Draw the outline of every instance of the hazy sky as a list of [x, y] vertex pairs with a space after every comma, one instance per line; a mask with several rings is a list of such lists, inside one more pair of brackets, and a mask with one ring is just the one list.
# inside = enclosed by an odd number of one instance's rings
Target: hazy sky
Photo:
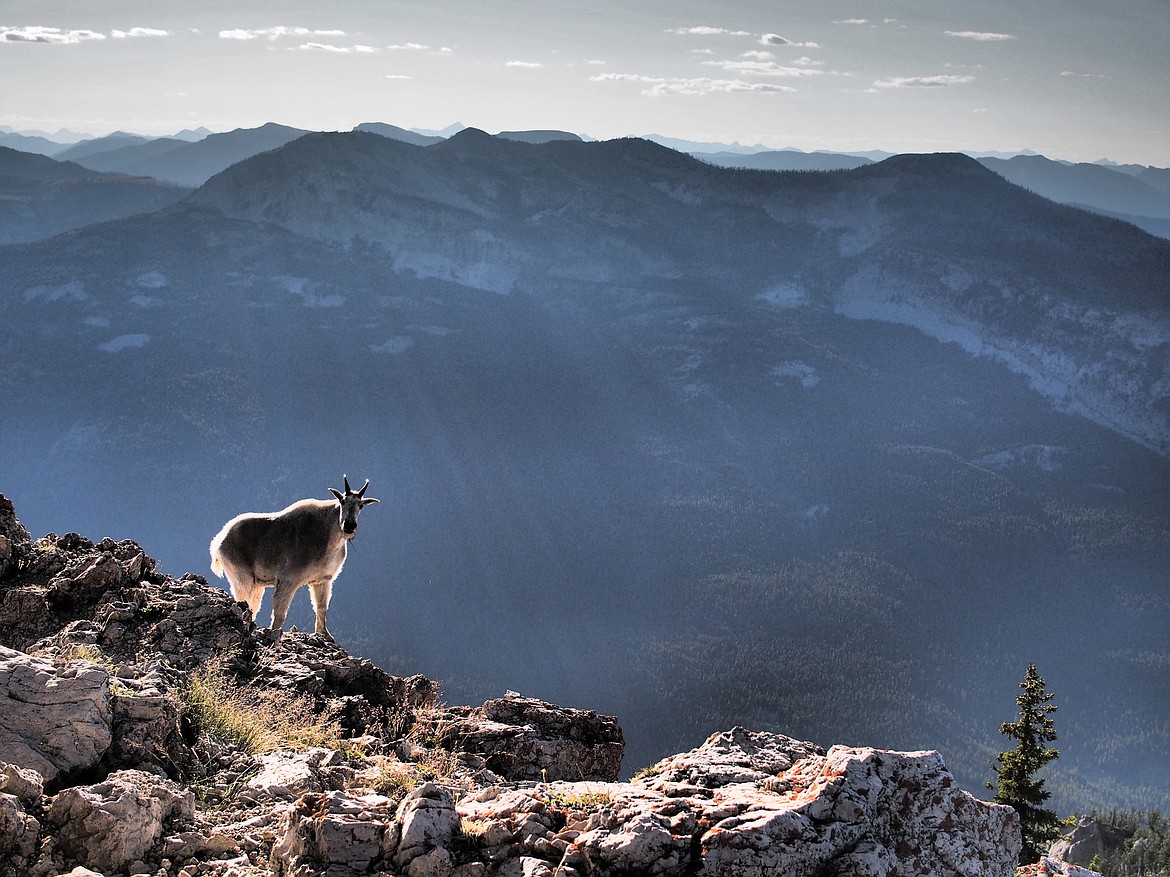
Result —
[[1170, 165], [1170, 0], [731, 0], [706, 4], [687, 0], [600, 0], [589, 5], [543, 0], [360, 0], [253, 2], [214, 0], [4, 0], [0, 5], [0, 124], [19, 130], [66, 128], [96, 136], [118, 129], [160, 135], [200, 126], [220, 131], [272, 121], [313, 130], [347, 130], [366, 120], [439, 130], [456, 121], [490, 131], [555, 127], [598, 138], [655, 133], [681, 138], [809, 149], [916, 151], [1033, 149], [1050, 157]]

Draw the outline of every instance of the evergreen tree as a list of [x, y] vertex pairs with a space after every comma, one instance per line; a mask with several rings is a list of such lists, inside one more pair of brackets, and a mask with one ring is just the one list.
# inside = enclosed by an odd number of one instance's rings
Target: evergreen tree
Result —
[[1051, 794], [1044, 789], [1044, 780], [1036, 777], [1036, 773], [1045, 765], [1059, 756], [1059, 751], [1046, 745], [1056, 739], [1054, 723], [1048, 715], [1058, 708], [1052, 703], [1053, 695], [1045, 691], [1045, 684], [1033, 664], [1029, 664], [1024, 679], [1019, 685], [1022, 691], [1016, 699], [1019, 710], [1018, 720], [1000, 724], [1000, 733], [1017, 742], [1015, 748], [1001, 753], [991, 766], [998, 779], [997, 786], [988, 785], [988, 789], [996, 792], [994, 802], [1014, 807], [1020, 818], [1023, 842], [1019, 863], [1028, 864], [1038, 861], [1049, 843], [1059, 835], [1059, 824], [1055, 813], [1042, 806]]

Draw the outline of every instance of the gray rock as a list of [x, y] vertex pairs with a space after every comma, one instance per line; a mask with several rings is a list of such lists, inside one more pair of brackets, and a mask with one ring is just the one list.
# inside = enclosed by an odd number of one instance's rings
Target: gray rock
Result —
[[1083, 867], [1088, 867], [1095, 857], [1100, 861], [1116, 857], [1123, 851], [1127, 835], [1123, 830], [1083, 815], [1070, 832], [1052, 844], [1047, 855], [1052, 858]]
[[112, 695], [112, 744], [104, 762], [112, 768], [139, 768], [170, 776], [177, 776], [183, 767], [191, 763], [190, 748], [183, 740], [180, 727], [181, 709], [175, 698], [159, 695]]
[[46, 822], [55, 829], [58, 846], [67, 856], [99, 871], [122, 872], [132, 863], [143, 858], [162, 838], [165, 829], [177, 820], [190, 819], [194, 814], [194, 797], [190, 791], [169, 780], [139, 771], [128, 770], [112, 773], [102, 783], [65, 789], [54, 798], [46, 815]]
[[39, 823], [25, 808], [20, 798], [12, 794], [0, 793], [0, 862], [6, 862], [14, 866], [27, 866], [39, 846]]
[[697, 749], [665, 759], [649, 770], [655, 782], [678, 783], [707, 788], [723, 786], [730, 783], [763, 782], [792, 767], [795, 762], [813, 756], [824, 756], [824, 750], [815, 744], [799, 741], [782, 735], [764, 732], [753, 732], [741, 727], [714, 734]]
[[448, 848], [460, 824], [460, 819], [456, 812], [453, 798], [448, 790], [434, 783], [427, 782], [411, 791], [399, 805], [397, 817], [401, 830], [395, 862], [401, 868], [435, 847]]
[[321, 792], [340, 787], [353, 778], [354, 770], [343, 766], [338, 751], [315, 747], [303, 752], [279, 751], [257, 756], [256, 761], [260, 767], [259, 773], [246, 782], [250, 799], [254, 801], [292, 801], [309, 793]]
[[615, 717], [599, 715], [595, 711], [566, 708], [510, 692], [501, 698], [487, 701], [478, 709], [457, 708], [446, 711], [440, 719], [447, 724], [443, 746], [482, 757], [488, 770], [510, 780], [579, 780], [610, 781], [618, 778], [624, 749], [624, 737]]
[[43, 777], [33, 769], [23, 769], [15, 765], [0, 761], [0, 791], [13, 795], [26, 804], [38, 805], [43, 794]]
[[95, 766], [110, 747], [112, 719], [108, 687], [109, 675], [104, 669], [86, 662], [76, 662], [60, 667], [48, 661], [0, 646], [0, 699], [6, 706], [0, 713], [0, 750], [7, 760], [21, 768], [35, 770], [51, 785], [59, 776]]
[[391, 858], [398, 846], [400, 833], [394, 804], [387, 798], [375, 795], [352, 797], [339, 792], [305, 796], [287, 810], [277, 829], [278, 840], [271, 852], [271, 867], [276, 877], [314, 877], [319, 874], [356, 875], [377, 870]]

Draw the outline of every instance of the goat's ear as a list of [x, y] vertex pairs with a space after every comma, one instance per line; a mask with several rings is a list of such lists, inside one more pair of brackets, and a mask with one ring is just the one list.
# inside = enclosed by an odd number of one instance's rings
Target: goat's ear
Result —
[[364, 506], [373, 503], [379, 503], [380, 500], [370, 497], [372, 498], [362, 498], [362, 506]]
[[343, 496], [341, 492], [334, 488], [330, 487], [328, 489], [331, 493], [339, 502], [343, 500]]

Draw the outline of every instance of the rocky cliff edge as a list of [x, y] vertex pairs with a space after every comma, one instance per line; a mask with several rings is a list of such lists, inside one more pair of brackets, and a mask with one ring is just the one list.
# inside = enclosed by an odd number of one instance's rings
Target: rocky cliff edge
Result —
[[694, 750], [664, 759], [627, 782], [618, 782], [624, 738], [616, 719], [508, 693], [475, 708], [444, 706], [436, 683], [421, 676], [396, 678], [323, 638], [289, 630], [281, 637], [253, 625], [245, 608], [198, 576], [166, 577], [135, 542], [50, 534], [34, 541], [0, 494], [0, 877], [152, 875], [163, 877], [230, 877], [388, 874], [414, 877], [584, 877], [588, 875], [802, 875], [871, 877], [913, 875], [1012, 875], [1020, 847], [1018, 819], [1013, 809], [983, 802], [956, 787], [939, 754], [818, 745], [740, 727], [715, 734]]

